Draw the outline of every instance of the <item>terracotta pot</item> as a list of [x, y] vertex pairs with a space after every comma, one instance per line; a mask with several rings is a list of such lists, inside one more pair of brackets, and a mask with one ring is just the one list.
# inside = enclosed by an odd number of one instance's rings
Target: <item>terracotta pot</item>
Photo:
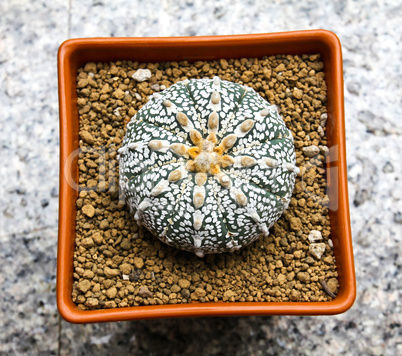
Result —
[[[58, 54], [59, 103], [60, 117], [60, 178], [59, 229], [57, 275], [57, 301], [60, 314], [68, 321], [78, 323], [117, 321], [151, 318], [216, 316], [251, 315], [323, 315], [343, 313], [352, 306], [356, 294], [355, 277], [348, 203], [345, 139], [343, 89], [343, 77], [341, 45], [336, 35], [331, 32], [323, 30], [311, 30], [281, 33], [225, 36], [198, 37], [148, 38], [107, 38], [73, 39], [65, 42], [60, 46]], [[77, 157], [71, 153], [79, 148], [79, 122], [77, 105], [76, 84], [77, 69], [88, 62], [113, 61], [125, 59], [142, 62], [215, 60], [221, 58], [261, 57], [278, 54], [309, 54], [320, 53], [323, 59], [328, 91], [328, 107], [327, 138], [330, 154], [327, 163], [327, 173], [328, 193], [330, 200], [330, 219], [334, 254], [336, 258], [340, 287], [336, 298], [328, 302], [222, 302], [194, 303], [171, 305], [144, 306], [85, 311], [79, 310], [73, 302], [71, 296], [73, 281], [73, 256], [75, 245], [75, 237], [76, 201], [78, 193], [74, 182], [78, 182], [78, 172]]]

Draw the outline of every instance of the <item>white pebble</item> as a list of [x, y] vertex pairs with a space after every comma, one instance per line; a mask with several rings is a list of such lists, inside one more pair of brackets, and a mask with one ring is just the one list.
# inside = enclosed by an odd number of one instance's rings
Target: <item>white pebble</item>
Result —
[[311, 245], [310, 243], [309, 250], [310, 254], [314, 256], [319, 260], [325, 251], [325, 243], [312, 243]]
[[314, 242], [322, 239], [322, 235], [320, 231], [316, 230], [311, 230], [309, 235], [308, 238], [311, 243], [313, 243]]
[[147, 80], [151, 78], [151, 71], [148, 69], [138, 69], [132, 76], [132, 78], [139, 82], [142, 82]]
[[320, 118], [320, 126], [322, 127], [326, 127], [327, 120], [328, 116], [327, 113], [323, 113]]
[[317, 146], [313, 145], [309, 145], [311, 146], [305, 147], [304, 146], [303, 151], [307, 157], [311, 158], [317, 155], [320, 151], [320, 150]]
[[329, 148], [327, 146], [321, 145], [320, 144], [319, 148], [321, 152], [324, 156], [328, 156], [329, 152]]

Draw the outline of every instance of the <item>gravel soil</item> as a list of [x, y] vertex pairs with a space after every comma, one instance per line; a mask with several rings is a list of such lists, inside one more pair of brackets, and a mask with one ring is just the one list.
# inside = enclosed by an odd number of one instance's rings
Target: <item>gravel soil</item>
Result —
[[[251, 302], [328, 301], [335, 297], [339, 287], [331, 237], [326, 190], [325, 165], [328, 150], [326, 138], [326, 87], [323, 63], [319, 55], [305, 55], [301, 56], [279, 55], [261, 58], [223, 59], [215, 61], [142, 63], [127, 61], [119, 61], [112, 63], [88, 63], [78, 70], [77, 87], [80, 127], [79, 180], [80, 192], [77, 200], [76, 245], [74, 256], [74, 278], [72, 298], [81, 310], [146, 305], [220, 301], [235, 302]], [[264, 98], [277, 106], [287, 126], [293, 133], [296, 151], [297, 166], [301, 168], [289, 207], [271, 229], [269, 236], [260, 239], [240, 251], [207, 256], [201, 259], [190, 253], [178, 250], [165, 245], [147, 231], [137, 226], [127, 207], [119, 196], [117, 151], [123, 140], [126, 124], [145, 103], [150, 95], [166, 88], [180, 80], [206, 77], [211, 78], [217, 75], [222, 79], [245, 84], [253, 88]]]

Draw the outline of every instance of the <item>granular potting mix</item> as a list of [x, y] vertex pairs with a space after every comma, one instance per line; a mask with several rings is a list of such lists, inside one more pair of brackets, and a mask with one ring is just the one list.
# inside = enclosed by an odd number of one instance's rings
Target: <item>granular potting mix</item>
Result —
[[[76, 235], [74, 258], [74, 278], [72, 298], [81, 310], [147, 305], [218, 301], [239, 302], [287, 302], [291, 301], [318, 302], [328, 301], [335, 297], [339, 287], [330, 234], [325, 169], [328, 152], [326, 137], [326, 86], [322, 62], [319, 55], [278, 55], [264, 58], [221, 59], [217, 61], [141, 63], [129, 61], [119, 61], [108, 63], [88, 63], [78, 70], [77, 87], [80, 130], [80, 152], [78, 157], [80, 193], [77, 200]], [[241, 250], [231, 253], [207, 255], [203, 258], [165, 245], [146, 230], [137, 226], [132, 214], [119, 196], [117, 151], [121, 146], [127, 123], [147, 101], [149, 96], [166, 88], [178, 81], [215, 76], [249, 86], [272, 104], [276, 105], [287, 126], [293, 133], [296, 152], [296, 164], [300, 170], [289, 207], [271, 229], [269, 237], [263, 237]]]

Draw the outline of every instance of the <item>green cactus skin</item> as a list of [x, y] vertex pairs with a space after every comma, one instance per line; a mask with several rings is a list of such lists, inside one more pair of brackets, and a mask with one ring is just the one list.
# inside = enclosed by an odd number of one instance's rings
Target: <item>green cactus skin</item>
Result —
[[143, 225], [166, 244], [195, 253], [201, 257], [205, 254], [233, 251], [248, 245], [262, 235], [268, 236], [269, 229], [288, 206], [299, 170], [295, 165], [295, 153], [292, 134], [278, 114], [276, 107], [272, 106], [251, 88], [215, 77], [211, 79], [186, 80], [177, 83], [160, 93], [153, 94], [147, 104], [129, 121], [123, 144], [119, 150], [120, 170], [120, 185], [130, 208], [134, 211], [137, 222]]

